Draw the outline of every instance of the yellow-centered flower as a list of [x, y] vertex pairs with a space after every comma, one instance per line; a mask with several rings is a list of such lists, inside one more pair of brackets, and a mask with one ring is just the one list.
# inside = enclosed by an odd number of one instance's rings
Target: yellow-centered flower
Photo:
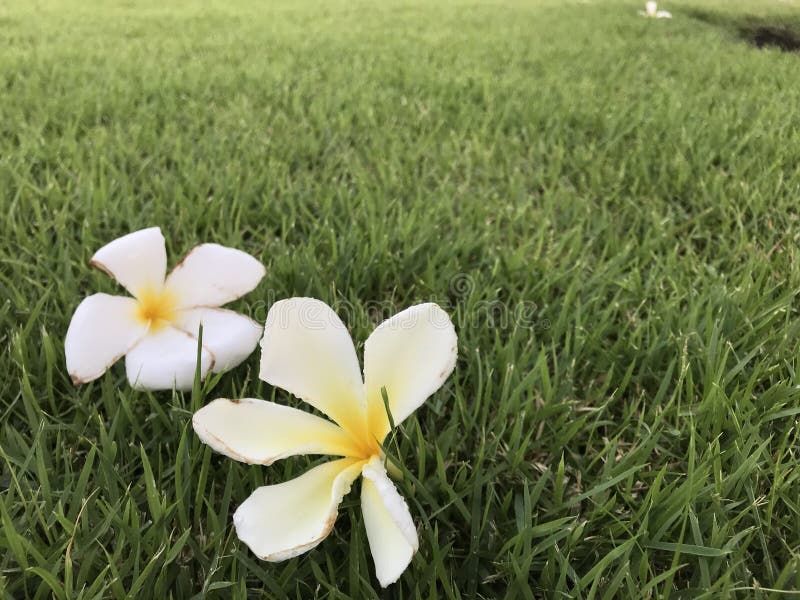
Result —
[[167, 276], [167, 261], [164, 238], [159, 228], [155, 227], [134, 232], [112, 241], [94, 254], [90, 263], [113, 277], [132, 294], [133, 298], [98, 293], [84, 299], [73, 314], [65, 339], [67, 369], [76, 385], [99, 378], [114, 362], [125, 355], [128, 381], [136, 387], [148, 389], [190, 389], [193, 383], [197, 360], [197, 336], [201, 322], [203, 326], [203, 345], [201, 355], [201, 378], [210, 371], [219, 372], [236, 366], [253, 352], [262, 331], [260, 325], [248, 317], [219, 307], [251, 291], [266, 274], [263, 265], [253, 257], [241, 251], [214, 244], [202, 244], [194, 247]]
[[263, 339], [260, 378], [289, 392], [330, 417], [332, 421], [286, 406], [258, 399], [215, 400], [193, 415], [193, 426], [200, 439], [219, 452], [242, 462], [267, 465], [291, 455], [324, 454], [344, 457], [315, 467], [294, 480], [258, 488], [233, 514], [237, 536], [262, 560], [279, 561], [294, 557], [316, 546], [329, 534], [337, 517], [339, 504], [357, 477], [362, 474], [361, 505], [369, 544], [379, 582], [384, 587], [399, 579], [418, 547], [417, 532], [405, 501], [387, 476], [381, 446], [391, 428], [381, 389], [386, 388], [390, 413], [395, 424], [402, 422], [441, 386], [456, 365], [457, 337], [448, 315], [436, 304], [420, 304], [407, 309], [379, 325], [365, 343], [363, 380], [351, 336], [335, 312], [322, 301], [306, 298], [294, 298], [277, 302], [268, 313]]

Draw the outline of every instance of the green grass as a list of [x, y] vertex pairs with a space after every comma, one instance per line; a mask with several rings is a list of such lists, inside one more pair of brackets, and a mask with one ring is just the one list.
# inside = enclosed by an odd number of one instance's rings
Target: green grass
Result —
[[[5, 598], [495, 598], [787, 598], [800, 589], [799, 348], [800, 55], [751, 48], [727, 25], [748, 16], [797, 18], [799, 2], [661, 2], [676, 18], [657, 22], [637, 17], [641, 2], [331, 3], [36, 1], [11, 0], [0, 4], [0, 338], [0, 589]], [[256, 486], [297, 476], [312, 460], [288, 459], [269, 468], [244, 466], [213, 453], [196, 439], [189, 422], [192, 411], [217, 396], [249, 396], [298, 403], [257, 380], [257, 353], [239, 368], [191, 394], [131, 392], [120, 364], [98, 382], [74, 389], [64, 368], [63, 337], [80, 298], [95, 291], [120, 292], [113, 282], [86, 264], [94, 250], [122, 233], [160, 224], [173, 265], [195, 242], [214, 241], [246, 250], [263, 259], [269, 271], [259, 288], [234, 306], [262, 320], [275, 299], [307, 294], [337, 305], [360, 345], [378, 318], [418, 301], [436, 300], [452, 313], [459, 336], [459, 363], [450, 381], [401, 427], [398, 454], [409, 474], [400, 484], [420, 532], [420, 551], [398, 584], [382, 592], [374, 578], [356, 492], [347, 497], [332, 535], [315, 550], [283, 564], [260, 563], [234, 535], [231, 514]]]

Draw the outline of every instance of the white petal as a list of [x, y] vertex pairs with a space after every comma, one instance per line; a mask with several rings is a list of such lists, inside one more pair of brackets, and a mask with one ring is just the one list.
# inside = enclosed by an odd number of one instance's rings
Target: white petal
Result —
[[192, 420], [194, 430], [202, 441], [217, 451], [236, 460], [251, 464], [261, 464], [268, 465], [275, 461], [292, 455], [309, 454], [326, 454], [344, 456], [352, 455], [355, 450], [349, 437], [340, 427], [320, 417], [286, 406], [262, 400], [245, 398], [240, 400], [217, 399], [195, 413]]
[[293, 298], [276, 302], [268, 313], [261, 345], [262, 350], [260, 378], [299, 397], [330, 417], [357, 437], [365, 437], [366, 413], [364, 399], [364, 388], [354, 347], [347, 329], [335, 312], [322, 301], [309, 298]]
[[216, 308], [197, 308], [178, 311], [172, 324], [177, 328], [197, 338], [201, 322], [203, 326], [203, 345], [211, 351], [215, 359], [212, 372], [218, 373], [233, 368], [242, 362], [253, 352], [262, 334], [262, 327], [247, 316], [226, 309]]
[[73, 315], [65, 337], [65, 350], [67, 369], [73, 381], [76, 385], [96, 379], [120, 358], [146, 334], [149, 325], [136, 319], [137, 302], [131, 298], [115, 296], [99, 293], [88, 297], [81, 302]]
[[[131, 385], [139, 389], [160, 390], [168, 389], [189, 390], [193, 384], [197, 360], [197, 339], [184, 332], [169, 326], [164, 326], [159, 329], [146, 335], [126, 356], [126, 367], [128, 379]], [[204, 347], [201, 356], [201, 377], [205, 377], [213, 363], [213, 355]]]
[[197, 245], [187, 254], [168, 276], [166, 282], [167, 288], [178, 298], [178, 308], [199, 307], [217, 307], [237, 299], [255, 288], [265, 274], [265, 268], [257, 259], [242, 251], [212, 243]]
[[260, 487], [238, 507], [233, 518], [237, 536], [261, 559], [276, 562], [294, 557], [318, 545], [330, 532], [338, 514], [338, 506], [361, 471], [364, 461], [346, 458], [322, 464], [308, 471], [301, 476], [281, 484]]
[[418, 547], [417, 533], [407, 505], [387, 475], [380, 458], [376, 456], [363, 469], [363, 474], [361, 501], [367, 535], [376, 570], [376, 575], [381, 586], [385, 587], [397, 580], [409, 564]]
[[163, 286], [167, 262], [164, 238], [159, 227], [153, 227], [128, 234], [113, 241], [99, 249], [91, 259], [90, 264], [104, 271], [114, 278], [135, 296], [150, 290], [159, 290]]
[[457, 336], [449, 316], [437, 304], [429, 303], [410, 307], [385, 321], [375, 329], [366, 342], [364, 364], [365, 382], [369, 409], [370, 429], [381, 442], [390, 428], [380, 388], [385, 387], [388, 395], [390, 409], [395, 424], [399, 424], [423, 403], [433, 393], [440, 387], [454, 369], [457, 355]]

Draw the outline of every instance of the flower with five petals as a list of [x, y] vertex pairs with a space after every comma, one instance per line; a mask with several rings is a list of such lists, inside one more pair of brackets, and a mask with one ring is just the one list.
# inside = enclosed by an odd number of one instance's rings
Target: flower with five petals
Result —
[[[399, 579], [418, 547], [417, 533], [407, 505], [387, 475], [381, 446], [394, 423], [399, 424], [440, 387], [455, 367], [458, 339], [448, 315], [434, 303], [412, 306], [379, 325], [365, 343], [363, 380], [350, 334], [335, 312], [323, 302], [305, 297], [278, 301], [268, 312], [262, 343], [260, 378], [289, 392], [328, 416], [331, 420], [276, 403], [257, 399], [215, 400], [193, 414], [193, 427], [201, 440], [222, 454], [244, 463], [266, 465], [291, 455], [324, 454], [342, 457], [316, 466], [291, 481], [257, 488], [237, 509], [233, 518], [237, 536], [262, 560], [279, 561], [292, 558], [318, 545], [331, 532], [341, 501], [361, 474], [361, 505], [367, 536], [379, 583], [384, 587]], [[382, 390], [388, 398], [388, 413]]]
[[73, 314], [65, 339], [65, 353], [68, 372], [76, 385], [95, 380], [124, 355], [130, 385], [144, 389], [190, 389], [193, 383], [197, 362], [198, 327], [203, 326], [202, 350], [200, 360], [201, 378], [210, 371], [220, 372], [238, 365], [254, 350], [262, 331], [261, 326], [248, 317], [220, 307], [253, 290], [265, 274], [264, 265], [244, 252], [215, 244], [201, 244], [194, 247], [167, 276], [167, 261], [164, 237], [157, 226], [128, 234], [100, 248], [89, 263], [112, 276], [132, 294], [134, 298], [98, 293], [84, 299]]

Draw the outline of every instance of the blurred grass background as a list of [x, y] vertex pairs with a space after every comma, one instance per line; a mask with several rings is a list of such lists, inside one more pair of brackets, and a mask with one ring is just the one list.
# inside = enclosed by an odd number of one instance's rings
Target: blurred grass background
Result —
[[[798, 436], [798, 203], [800, 195], [800, 54], [749, 45], [739, 30], [755, 18], [798, 31], [798, 1], [661, 2], [673, 20], [640, 19], [641, 2], [281, 2], [9, 1], [0, 4], [0, 337], [4, 367], [0, 373], [0, 589], [5, 598], [496, 598], [787, 598], [800, 588], [800, 484], [796, 467]], [[281, 564], [260, 563], [234, 536], [230, 515], [256, 486], [295, 477], [312, 463], [289, 459], [269, 468], [248, 467], [213, 454], [194, 437], [190, 412], [212, 398], [248, 396], [298, 403], [257, 380], [257, 358], [192, 394], [131, 392], [120, 365], [94, 384], [74, 389], [64, 368], [63, 339], [72, 311], [86, 294], [121, 290], [86, 264], [95, 249], [119, 235], [154, 224], [163, 227], [172, 265], [196, 242], [212, 241], [247, 250], [268, 265], [267, 278], [235, 307], [263, 320], [270, 301], [293, 295], [313, 295], [339, 307], [357, 342], [363, 342], [383, 309], [436, 299], [452, 314], [459, 334], [459, 362], [454, 376], [402, 428], [398, 455], [414, 478], [399, 483], [420, 531], [420, 551], [399, 583], [382, 592], [376, 585], [356, 493], [347, 497], [332, 536], [308, 554]]]

